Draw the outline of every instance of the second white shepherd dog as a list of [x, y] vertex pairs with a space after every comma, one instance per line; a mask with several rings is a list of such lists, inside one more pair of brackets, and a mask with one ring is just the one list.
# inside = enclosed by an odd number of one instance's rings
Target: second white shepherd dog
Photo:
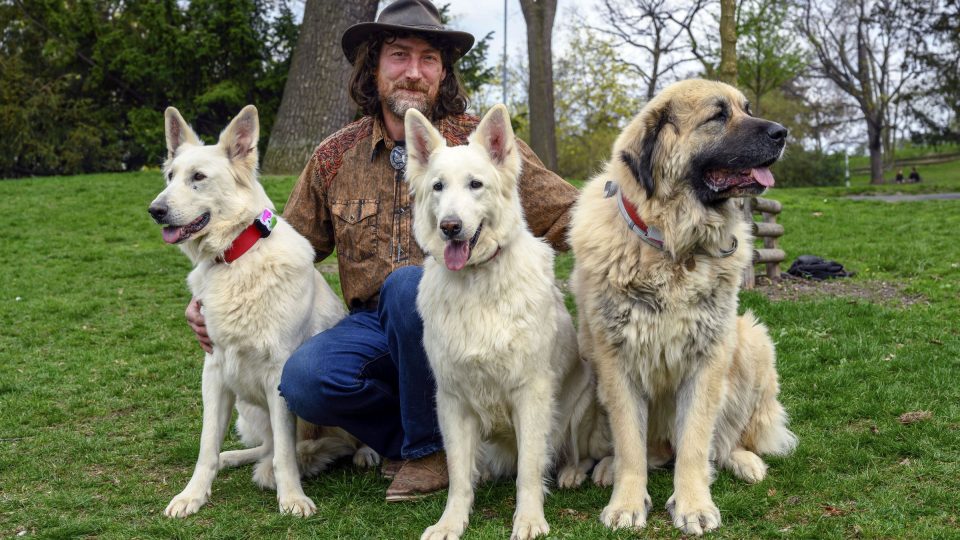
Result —
[[512, 538], [529, 539], [550, 532], [543, 510], [545, 476], [557, 451], [567, 457], [561, 477], [570, 478], [593, 463], [588, 456], [580, 463], [580, 453], [589, 454], [591, 435], [580, 436], [583, 416], [593, 417], [594, 389], [589, 366], [579, 358], [573, 325], [554, 280], [552, 249], [529, 231], [523, 217], [517, 187], [521, 162], [506, 108], [500, 104], [489, 111], [465, 146], [447, 147], [442, 136], [423, 115], [411, 108], [404, 119], [409, 157], [406, 173], [415, 201], [414, 233], [427, 256], [416, 303], [424, 321], [424, 344], [437, 384], [437, 409], [448, 462], [450, 484], [445, 511], [439, 521], [423, 533], [422, 539], [458, 539], [465, 529], [474, 498], [474, 479], [517, 474], [517, 493]]

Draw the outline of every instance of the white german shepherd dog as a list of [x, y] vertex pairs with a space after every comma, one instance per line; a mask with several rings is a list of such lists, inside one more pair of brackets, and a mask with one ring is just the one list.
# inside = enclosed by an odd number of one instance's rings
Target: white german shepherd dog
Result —
[[[296, 443], [296, 419], [277, 390], [283, 366], [292, 352], [307, 338], [336, 324], [346, 313], [342, 303], [313, 266], [314, 252], [308, 241], [274, 213], [274, 206], [257, 180], [259, 123], [256, 107], [246, 106], [221, 134], [217, 145], [204, 146], [176, 109], [168, 108], [164, 114], [168, 158], [163, 169], [167, 186], [150, 205], [149, 212], [163, 228], [164, 241], [178, 245], [195, 265], [187, 280], [193, 295], [201, 300], [208, 332], [215, 345], [212, 353], [205, 356], [202, 378], [203, 421], [198, 461], [189, 484], [166, 506], [166, 516], [183, 517], [193, 514], [207, 502], [217, 469], [257, 462], [253, 480], [263, 488], [276, 489], [281, 512], [305, 516], [313, 514], [316, 506], [301, 488], [298, 449], [305, 473], [317, 473], [336, 458], [356, 452], [354, 462], [374, 463], [379, 457], [340, 429], [322, 428], [320, 432], [332, 435]], [[237, 427], [245, 443], [256, 447], [219, 453], [235, 403], [238, 413]]]
[[597, 410], [593, 378], [588, 364], [579, 358], [574, 327], [554, 280], [552, 249], [529, 231], [523, 217], [517, 187], [521, 162], [506, 108], [500, 104], [489, 111], [465, 146], [447, 147], [441, 135], [418, 110], [408, 110], [405, 119], [408, 153], [406, 175], [415, 199], [413, 232], [427, 255], [416, 304], [424, 322], [424, 345], [437, 382], [437, 409], [448, 462], [450, 484], [445, 511], [439, 521], [423, 533], [422, 539], [458, 539], [465, 529], [474, 497], [474, 479], [517, 474], [517, 503], [511, 538], [528, 539], [550, 532], [544, 513], [544, 478], [557, 452], [565, 458], [559, 484], [567, 486], [581, 482], [594, 461], [606, 455], [608, 444], [594, 427]]

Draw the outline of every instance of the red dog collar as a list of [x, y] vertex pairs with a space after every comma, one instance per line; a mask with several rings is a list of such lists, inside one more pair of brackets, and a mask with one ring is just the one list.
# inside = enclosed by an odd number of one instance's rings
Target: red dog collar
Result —
[[253, 221], [233, 242], [229, 248], [224, 252], [223, 256], [216, 259], [218, 263], [223, 262], [230, 264], [248, 251], [257, 241], [270, 235], [277, 222], [277, 218], [269, 209], [265, 209], [260, 216]]

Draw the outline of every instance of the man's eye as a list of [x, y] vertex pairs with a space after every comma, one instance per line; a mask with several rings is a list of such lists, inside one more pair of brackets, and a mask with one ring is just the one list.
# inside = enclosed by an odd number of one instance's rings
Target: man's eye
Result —
[[471, 180], [470, 184], [469, 182], [469, 187], [472, 189], [479, 189], [483, 187], [483, 183], [481, 181], [477, 180]]
[[206, 177], [203, 173], [197, 172], [193, 175], [193, 180], [196, 181], [201, 181], [205, 179]]
[[438, 192], [443, 190], [443, 186], [442, 182], [437, 181], [439, 182], [434, 183], [432, 187], [433, 187], [433, 190]]

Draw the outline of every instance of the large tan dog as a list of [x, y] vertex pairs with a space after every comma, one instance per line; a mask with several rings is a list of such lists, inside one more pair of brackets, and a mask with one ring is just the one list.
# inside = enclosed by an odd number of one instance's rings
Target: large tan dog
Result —
[[757, 454], [787, 455], [796, 445], [796, 437], [787, 428], [787, 415], [777, 399], [778, 388], [773, 345], [765, 328], [750, 313], [737, 317], [738, 293], [742, 270], [751, 262], [751, 236], [732, 198], [759, 194], [774, 183], [768, 167], [782, 155], [787, 130], [776, 123], [752, 117], [745, 96], [726, 84], [692, 79], [672, 85], [652, 100], [618, 137], [606, 168], [586, 185], [575, 209], [570, 239], [577, 260], [572, 281], [580, 316], [580, 348], [597, 370], [600, 398], [608, 410], [614, 443], [614, 490], [600, 518], [609, 528], [644, 527], [651, 502], [647, 489], [647, 467], [663, 456], [647, 457], [647, 448], [675, 448], [674, 493], [666, 503], [674, 524], [688, 535], [718, 528], [722, 518], [710, 495], [711, 460], [749, 482], [762, 481], [767, 467]]

